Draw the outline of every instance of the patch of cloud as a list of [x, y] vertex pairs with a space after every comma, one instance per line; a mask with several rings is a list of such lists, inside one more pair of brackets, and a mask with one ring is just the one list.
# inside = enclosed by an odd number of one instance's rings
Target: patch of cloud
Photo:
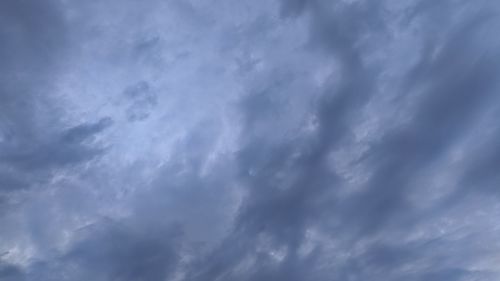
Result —
[[150, 87], [149, 83], [142, 81], [136, 84], [125, 89], [124, 96], [131, 101], [126, 113], [128, 120], [133, 121], [140, 121], [145, 119], [149, 117], [150, 111], [155, 107], [157, 103], [157, 99], [156, 95]]

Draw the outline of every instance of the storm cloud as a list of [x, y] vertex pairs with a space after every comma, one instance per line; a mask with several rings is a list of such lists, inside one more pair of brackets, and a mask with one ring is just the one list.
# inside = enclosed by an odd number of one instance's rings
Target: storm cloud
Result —
[[0, 281], [88, 280], [137, 280], [152, 281], [175, 280], [298, 280], [444, 280], [449, 281], [494, 280], [500, 278], [500, 126], [497, 121], [500, 114], [500, 42], [496, 33], [500, 27], [500, 4], [493, 0], [396, 1], [344, 0], [209, 1], [153, 0], [139, 1], [7, 0], [0, 2], [0, 248]]

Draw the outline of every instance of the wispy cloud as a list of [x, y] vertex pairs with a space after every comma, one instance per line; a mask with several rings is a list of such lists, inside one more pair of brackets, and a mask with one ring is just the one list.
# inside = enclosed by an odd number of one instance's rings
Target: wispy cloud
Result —
[[496, 38], [499, 6], [495, 1], [446, 1], [293, 0], [240, 2], [229, 1], [102, 1], [97, 3], [70, 1], [6, 1], [0, 4], [0, 204], [0, 280], [492, 280], [500, 276], [498, 165], [500, 161], [498, 107], [499, 42]]

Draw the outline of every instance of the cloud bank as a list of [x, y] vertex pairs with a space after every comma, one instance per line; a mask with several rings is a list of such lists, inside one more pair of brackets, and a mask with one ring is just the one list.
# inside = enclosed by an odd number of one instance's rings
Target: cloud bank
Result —
[[7, 0], [0, 2], [0, 212], [0, 281], [88, 280], [181, 280], [416, 280], [495, 280], [500, 277], [500, 206], [499, 85], [497, 77], [500, 72], [499, 4], [492, 0], [395, 1], [343, 0], [296, 0], [236, 2], [227, 0], [205, 1], [155, 0], [137, 1]]

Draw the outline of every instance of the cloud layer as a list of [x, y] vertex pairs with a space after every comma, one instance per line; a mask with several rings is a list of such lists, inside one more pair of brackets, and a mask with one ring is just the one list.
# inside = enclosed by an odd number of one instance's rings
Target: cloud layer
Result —
[[499, 97], [500, 43], [495, 33], [500, 26], [499, 4], [492, 0], [395, 1], [339, 0], [228, 1], [126, 1], [108, 0], [100, 2], [9, 0], [0, 2], [0, 239], [0, 281], [28, 280], [135, 280], [259, 280], [494, 280], [500, 277], [500, 194]]

